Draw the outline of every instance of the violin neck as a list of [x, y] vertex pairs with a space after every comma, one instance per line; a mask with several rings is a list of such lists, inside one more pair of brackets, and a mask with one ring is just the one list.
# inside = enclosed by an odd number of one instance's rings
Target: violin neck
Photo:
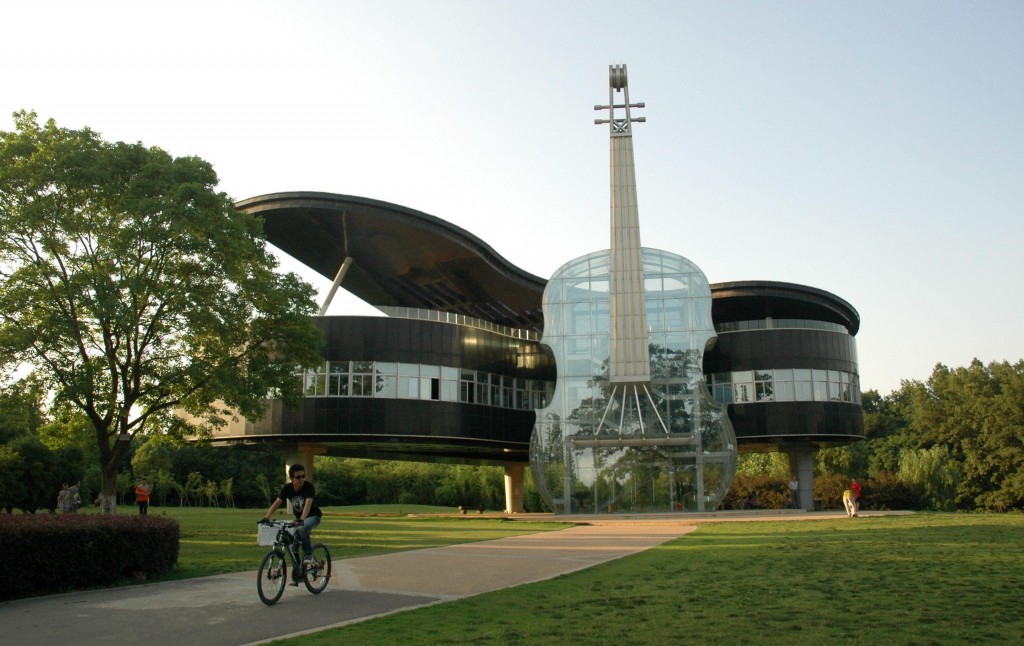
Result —
[[[610, 112], [608, 121], [598, 120], [610, 124], [610, 217], [611, 235], [610, 258], [610, 290], [611, 308], [610, 339], [611, 345], [609, 379], [612, 384], [648, 384], [651, 379], [651, 374], [645, 309], [643, 264], [641, 248], [631, 124], [644, 119], [631, 117], [631, 108], [644, 107], [643, 103], [631, 104], [629, 100], [625, 65], [610, 67], [609, 106], [594, 106], [599, 109], [607, 108]], [[623, 101], [617, 104], [614, 97], [618, 91], [623, 94]]]

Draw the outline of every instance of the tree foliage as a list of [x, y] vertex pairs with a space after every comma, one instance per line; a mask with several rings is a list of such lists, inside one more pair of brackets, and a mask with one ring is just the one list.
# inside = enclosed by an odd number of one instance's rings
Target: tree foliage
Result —
[[951, 369], [941, 364], [937, 365], [924, 387], [915, 391], [913, 427], [922, 448], [945, 447], [952, 461], [959, 464], [960, 476], [956, 497], [957, 505], [963, 508], [1007, 509], [1024, 507], [1024, 363], [993, 362], [986, 366], [976, 359], [969, 366]]
[[237, 210], [228, 196], [215, 190], [217, 178], [210, 164], [196, 157], [173, 157], [159, 148], [103, 141], [94, 131], [61, 129], [52, 120], [41, 126], [34, 113], [18, 112], [13, 132], [0, 132], [0, 275], [5, 283], [0, 294], [0, 357], [6, 366], [29, 363], [57, 399], [80, 409], [91, 423], [103, 472], [103, 493], [110, 497], [131, 439], [178, 407], [214, 425], [227, 408], [258, 419], [268, 394], [294, 403], [301, 395], [293, 369], [318, 362], [321, 337], [309, 319], [315, 311], [312, 288], [294, 275], [275, 273], [276, 261], [265, 245], [259, 220]]

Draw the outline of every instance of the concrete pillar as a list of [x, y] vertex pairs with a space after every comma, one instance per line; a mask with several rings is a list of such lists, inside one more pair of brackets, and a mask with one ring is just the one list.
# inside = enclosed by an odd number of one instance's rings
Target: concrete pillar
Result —
[[525, 464], [515, 464], [504, 467], [505, 499], [506, 499], [505, 512], [511, 514], [524, 512], [523, 501], [523, 494], [525, 470]]
[[814, 508], [813, 491], [813, 471], [816, 449], [811, 446], [792, 449], [787, 450], [791, 474], [795, 475], [798, 482], [798, 496], [800, 508], [812, 512]]
[[307, 481], [313, 482], [315, 480], [314, 469], [314, 455], [321, 455], [326, 453], [326, 447], [313, 444], [301, 443], [287, 449], [285, 453], [285, 481], [288, 481], [288, 471], [291, 465], [296, 464], [302, 464], [305, 468]]

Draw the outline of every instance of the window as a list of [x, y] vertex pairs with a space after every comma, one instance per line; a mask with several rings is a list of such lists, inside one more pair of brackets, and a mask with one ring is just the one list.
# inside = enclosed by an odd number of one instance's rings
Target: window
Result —
[[349, 395], [349, 362], [346, 361], [342, 362], [333, 361], [329, 363], [328, 386], [328, 396], [335, 397], [345, 397]]

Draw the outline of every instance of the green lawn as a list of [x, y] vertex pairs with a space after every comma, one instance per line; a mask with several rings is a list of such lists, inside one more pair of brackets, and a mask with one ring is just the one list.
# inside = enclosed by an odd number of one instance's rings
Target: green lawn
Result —
[[[455, 509], [408, 505], [384, 505], [379, 506], [324, 508], [324, 519], [314, 533], [315, 539], [328, 545], [333, 559], [338, 559], [469, 542], [481, 541], [566, 527], [564, 523], [512, 522], [495, 518], [407, 517], [409, 513], [422, 514], [456, 513]], [[262, 556], [269, 548], [256, 545], [256, 524], [266, 510], [247, 510], [201, 507], [150, 507], [150, 515], [165, 515], [179, 520], [181, 535], [178, 563], [162, 581], [257, 569]], [[134, 507], [121, 507], [118, 513], [137, 513]], [[281, 511], [276, 518], [290, 518]]]
[[1024, 633], [1024, 515], [925, 514], [849, 519], [703, 524], [697, 531], [637, 555], [547, 581], [402, 613], [280, 643], [308, 646], [343, 643], [404, 644], [784, 644], [791, 646], [803, 644], [1020, 644]]

